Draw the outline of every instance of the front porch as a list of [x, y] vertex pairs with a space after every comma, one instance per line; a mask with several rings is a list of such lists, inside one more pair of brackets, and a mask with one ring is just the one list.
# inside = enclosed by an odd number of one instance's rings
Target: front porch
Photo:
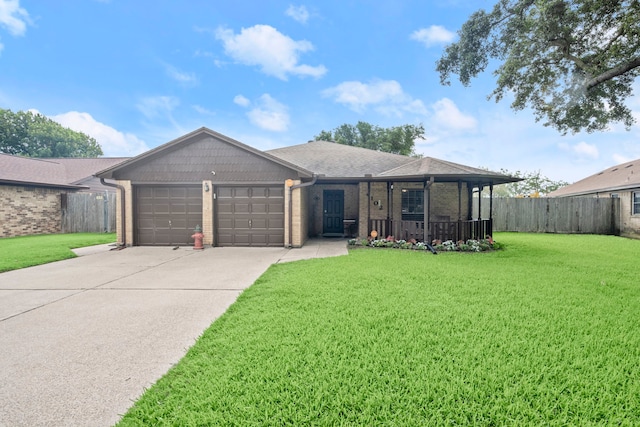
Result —
[[392, 236], [397, 240], [401, 239], [406, 240], [414, 239], [417, 241], [425, 241], [429, 243], [434, 240], [438, 240], [445, 241], [450, 240], [454, 241], [474, 239], [476, 240], [483, 239], [488, 235], [492, 236], [492, 219], [463, 220], [455, 221], [430, 221], [426, 235], [425, 236], [424, 221], [415, 221], [383, 219], [371, 219], [369, 222], [369, 236], [371, 231], [375, 230], [380, 238], [384, 238], [388, 236]]

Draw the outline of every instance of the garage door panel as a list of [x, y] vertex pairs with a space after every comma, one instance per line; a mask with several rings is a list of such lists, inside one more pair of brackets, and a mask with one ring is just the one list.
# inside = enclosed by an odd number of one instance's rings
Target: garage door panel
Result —
[[266, 218], [257, 218], [252, 220], [252, 225], [251, 223], [252, 228], [257, 229], [267, 229], [268, 227], [268, 222]]
[[257, 214], [263, 214], [268, 212], [268, 209], [266, 204], [261, 202], [256, 203], [255, 201], [253, 204], [252, 202], [251, 209], [252, 213]]
[[283, 214], [284, 212], [284, 204], [282, 203], [269, 203], [268, 206], [268, 212], [271, 213], [279, 213]]
[[216, 210], [217, 214], [218, 234], [217, 243], [221, 246], [282, 246], [284, 242], [284, 191], [282, 187], [274, 187], [256, 186], [254, 187], [222, 187], [218, 189]]
[[237, 214], [248, 213], [250, 212], [250, 204], [247, 202], [238, 202], [233, 205], [233, 212]]
[[234, 221], [234, 228], [237, 232], [242, 231], [246, 231], [250, 229], [248, 223], [248, 221], [244, 220], [236, 220], [238, 221]]
[[284, 188], [281, 186], [277, 187], [270, 187], [269, 190], [269, 194], [270, 198], [274, 198], [279, 197], [284, 198]]
[[252, 242], [256, 245], [263, 246], [267, 246], [269, 241], [266, 234], [258, 233], [256, 233], [252, 235]]
[[152, 196], [153, 197], [157, 199], [165, 198], [165, 199], [169, 197], [169, 189], [167, 188], [163, 188], [155, 187], [155, 191], [153, 191]]
[[191, 236], [196, 225], [202, 225], [202, 199], [200, 186], [136, 186], [134, 194], [135, 199], [134, 203], [136, 210], [134, 223], [135, 233], [134, 245], [193, 245], [193, 240]]
[[282, 218], [269, 218], [267, 227], [270, 229], [283, 229], [284, 227], [284, 219]]
[[219, 218], [218, 221], [218, 226], [219, 232], [218, 232], [221, 237], [224, 232], [224, 230], [231, 230], [234, 228], [233, 225], [233, 218]]
[[218, 202], [217, 207], [217, 211], [222, 214], [229, 214], [233, 213], [233, 204], [226, 201], [224, 202], [220, 201], [222, 202]]
[[217, 190], [217, 195], [218, 199], [222, 199], [232, 197], [233, 193], [233, 188], [227, 187], [219, 187]]

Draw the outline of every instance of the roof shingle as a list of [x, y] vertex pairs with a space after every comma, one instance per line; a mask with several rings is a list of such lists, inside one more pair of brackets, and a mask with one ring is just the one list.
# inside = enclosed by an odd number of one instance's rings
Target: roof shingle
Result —
[[519, 180], [500, 173], [489, 171], [429, 157], [418, 158], [382, 152], [325, 141], [313, 141], [308, 143], [276, 149], [268, 151], [270, 154], [329, 178], [361, 178], [369, 175], [373, 177], [411, 177], [428, 176], [451, 177], [459, 178], [463, 177], [487, 179], [496, 184], [511, 182]]
[[632, 161], [611, 167], [581, 180], [550, 193], [548, 197], [561, 197], [583, 195], [599, 192], [612, 191], [634, 188], [640, 188], [640, 158]]
[[0, 153], [0, 182], [21, 183], [31, 185], [37, 185], [53, 187], [76, 188], [81, 189], [103, 187], [96, 183], [93, 174], [100, 170], [121, 162], [127, 158], [49, 158], [45, 159], [21, 157]]

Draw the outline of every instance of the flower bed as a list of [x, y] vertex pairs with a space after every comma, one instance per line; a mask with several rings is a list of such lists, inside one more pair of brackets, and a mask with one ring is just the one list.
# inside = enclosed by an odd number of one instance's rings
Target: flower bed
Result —
[[414, 239], [408, 240], [397, 240], [392, 236], [387, 236], [387, 238], [380, 239], [362, 238], [350, 239], [348, 242], [349, 247], [395, 248], [396, 249], [421, 250], [432, 250], [446, 252], [481, 252], [499, 249], [499, 245], [489, 235], [487, 238], [478, 240], [470, 239], [466, 241], [461, 240], [456, 242], [449, 240], [446, 241], [434, 240], [430, 246], [422, 242], [417, 241]]

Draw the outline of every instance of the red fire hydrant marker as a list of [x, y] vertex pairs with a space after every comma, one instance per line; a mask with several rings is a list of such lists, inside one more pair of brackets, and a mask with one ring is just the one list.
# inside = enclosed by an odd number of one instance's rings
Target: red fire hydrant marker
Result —
[[204, 249], [203, 242], [204, 235], [200, 226], [198, 225], [194, 228], [195, 233], [191, 236], [194, 240], [194, 250], [202, 250]]

